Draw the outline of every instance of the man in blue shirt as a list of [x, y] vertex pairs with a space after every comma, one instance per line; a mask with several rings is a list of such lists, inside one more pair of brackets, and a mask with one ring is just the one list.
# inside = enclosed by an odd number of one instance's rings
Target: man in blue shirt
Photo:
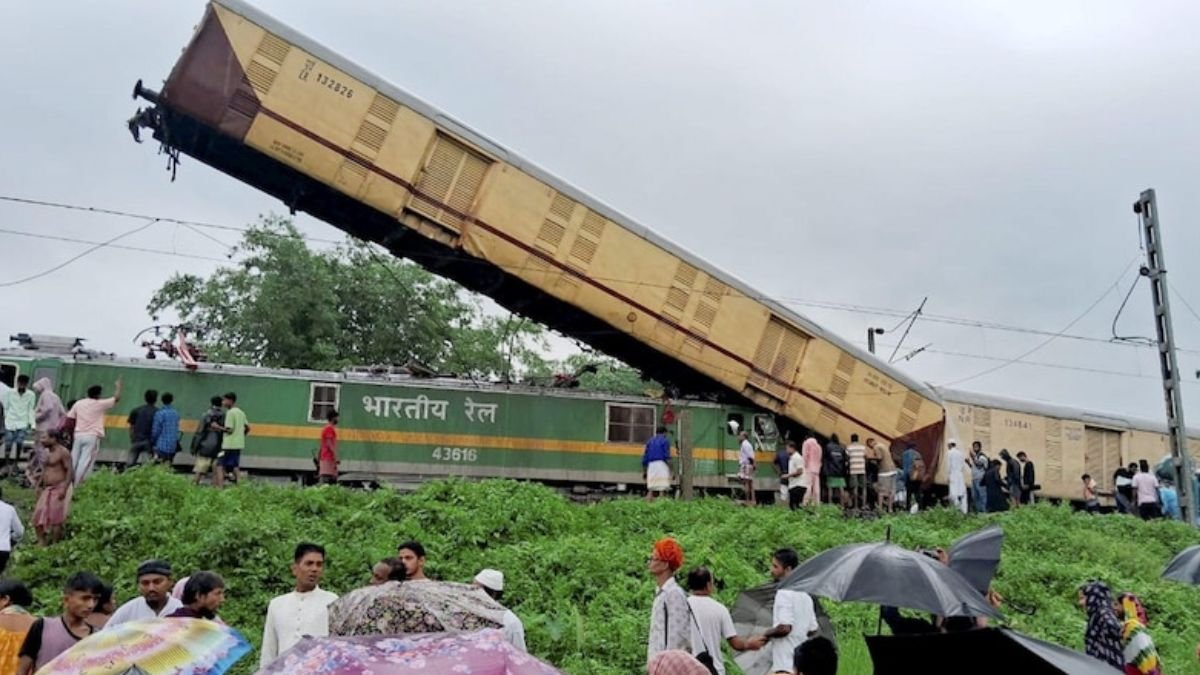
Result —
[[921, 503], [921, 486], [926, 476], [920, 475], [914, 475], [914, 466], [924, 463], [918, 461], [919, 455], [914, 443], [908, 441], [906, 449], [902, 455], [902, 472], [910, 513], [916, 513]]
[[1173, 485], [1173, 480], [1166, 479], [1161, 482], [1159, 489], [1159, 494], [1163, 515], [1171, 519], [1176, 520], [1181, 520], [1181, 513], [1178, 494]]
[[151, 435], [156, 461], [171, 463], [175, 454], [179, 448], [180, 432], [179, 428], [180, 420], [178, 412], [173, 406], [173, 394], [165, 393], [161, 396], [162, 407], [157, 410], [154, 415]]
[[671, 471], [669, 462], [671, 458], [671, 446], [666, 427], [658, 426], [655, 435], [646, 444], [642, 460], [643, 474], [647, 484], [647, 500], [651, 501], [656, 497], [656, 493], [667, 492], [671, 487]]

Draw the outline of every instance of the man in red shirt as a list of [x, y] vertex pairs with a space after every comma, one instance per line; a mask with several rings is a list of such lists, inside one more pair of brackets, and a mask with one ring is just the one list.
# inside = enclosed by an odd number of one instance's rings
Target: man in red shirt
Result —
[[323, 429], [321, 435], [320, 449], [318, 455], [318, 482], [323, 483], [337, 483], [339, 461], [336, 452], [337, 439], [336, 428], [340, 417], [336, 410], [332, 410], [327, 413], [327, 424]]

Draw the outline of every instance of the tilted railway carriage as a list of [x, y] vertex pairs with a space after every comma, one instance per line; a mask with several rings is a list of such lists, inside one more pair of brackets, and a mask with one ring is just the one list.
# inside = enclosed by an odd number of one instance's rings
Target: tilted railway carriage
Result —
[[[127, 418], [149, 388], [174, 394], [185, 434], [180, 465], [193, 461], [187, 451], [193, 430], [214, 396], [234, 390], [252, 426], [242, 466], [255, 473], [283, 475], [311, 474], [319, 435], [329, 409], [340, 410], [339, 449], [343, 479], [401, 483], [446, 476], [501, 477], [537, 480], [558, 485], [610, 489], [622, 483], [641, 489], [640, 459], [644, 444], [664, 417], [668, 405], [658, 399], [605, 395], [571, 390], [478, 383], [463, 380], [415, 378], [411, 376], [266, 369], [204, 363], [197, 372], [185, 371], [176, 361], [121, 358], [76, 359], [40, 356], [27, 350], [0, 350], [0, 380], [11, 385], [19, 374], [50, 378], [64, 403], [83, 396], [90, 385], [101, 384], [109, 396], [116, 377], [122, 377], [125, 391], [117, 407], [108, 414], [101, 461], [123, 461], [129, 444]], [[697, 487], [728, 490], [727, 474], [736, 472], [738, 440], [728, 422], [735, 421], [754, 435], [763, 465], [769, 465], [778, 440], [772, 415], [749, 408], [679, 400], [669, 405], [675, 421], [669, 425], [676, 441], [691, 453]], [[764, 491], [774, 488], [773, 473], [764, 466]]]
[[147, 127], [171, 151], [187, 154], [352, 234], [381, 245], [506, 306], [606, 352], [683, 391], [761, 407], [821, 436], [858, 434], [894, 443], [912, 439], [935, 466], [942, 436], [943, 408], [937, 393], [657, 235], [444, 114], [240, 1], [211, 1], [193, 37], [159, 93], [138, 86], [137, 93], [155, 104], [131, 120], [131, 128]]

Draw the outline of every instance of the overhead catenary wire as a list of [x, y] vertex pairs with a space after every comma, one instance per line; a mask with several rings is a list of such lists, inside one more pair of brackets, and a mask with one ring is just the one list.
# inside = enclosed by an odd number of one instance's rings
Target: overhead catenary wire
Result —
[[[964, 317], [922, 313], [921, 318], [924, 322], [1051, 337], [1056, 339], [1141, 348], [1152, 346], [1134, 341], [1118, 341], [1090, 336], [1006, 324]], [[34, 206], [141, 219], [156, 218], [161, 222], [242, 233], [252, 228], [162, 216], [152, 216], [127, 210], [82, 205], [7, 195], [0, 195], [0, 201]], [[847, 303], [796, 298], [746, 294], [727, 286], [724, 294], [760, 301], [772, 301], [795, 307], [807, 307], [867, 315], [897, 317], [901, 319], [896, 328], [912, 317], [915, 312]], [[670, 288], [671, 284], [657, 284], [649, 282], [590, 275], [592, 280], [624, 285], [633, 288]], [[479, 259], [476, 264], [494, 266], [510, 273], [535, 271], [544, 274], [566, 275], [545, 268], [522, 265], [500, 265]], [[302, 235], [306, 241], [335, 245], [345, 242]], [[426, 255], [427, 258], [462, 262], [461, 258], [450, 255]], [[1200, 354], [1200, 350], [1179, 347], [1178, 352]]]
[[[223, 263], [227, 263], [230, 259], [218, 257], [160, 249], [133, 246], [111, 243], [103, 246], [108, 249], [177, 257]], [[0, 234], [16, 236], [52, 241], [93, 246], [103, 245], [104, 242], [71, 237], [0, 228]]]
[[1181, 301], [1195, 319], [1200, 323], [1200, 313], [1190, 304], [1186, 298], [1175, 289], [1175, 287], [1171, 287], [1171, 292], [1177, 299]]
[[1135, 277], [1133, 282], [1124, 297], [1113, 318], [1111, 326], [1112, 340], [1119, 342], [1127, 342], [1136, 344], [1153, 346], [1157, 344], [1156, 341], [1150, 338], [1137, 336], [1120, 336], [1117, 332], [1117, 324], [1133, 292], [1136, 288], [1142, 276], [1140, 274]]
[[0, 288], [10, 287], [29, 282], [46, 276], [64, 268], [73, 263], [124, 238], [140, 232], [161, 221], [156, 218], [152, 218], [142, 225], [127, 231], [102, 242], [96, 243], [78, 254], [58, 264], [47, 269], [29, 276], [5, 282], [0, 282]]
[[[1052, 335], [1030, 349], [997, 365], [968, 376], [940, 385], [949, 387], [958, 385], [987, 375], [1017, 363], [1053, 342], [1058, 336]], [[1106, 298], [1117, 288], [1128, 272], [1135, 264], [1139, 256], [1135, 256], [1125, 267], [1115, 281], [1107, 287], [1105, 291], [1080, 314], [1070, 321], [1059, 333], [1064, 333], [1089, 314]]]
[[[48, 240], [87, 245], [92, 248], [75, 258], [57, 267], [59, 269], [92, 251], [104, 248], [209, 261], [217, 263], [226, 263], [228, 259], [165, 250], [131, 246], [114, 243], [122, 237], [129, 236], [153, 224], [153, 221], [141, 227], [108, 240], [99, 242], [69, 237], [27, 232], [0, 228], [0, 233]], [[1151, 376], [1128, 372], [1051, 363], [1023, 361], [1019, 365], [1038, 368], [1044, 368], [1145, 379], [1158, 379]], [[922, 351], [934, 354], [953, 357], [1005, 362], [1011, 360], [1006, 358], [974, 353], [927, 348]], [[391, 268], [385, 264], [393, 261], [382, 256], [376, 251], [371, 251], [375, 261], [385, 265], [391, 274]], [[743, 371], [707, 364], [710, 369], [731, 374]], [[824, 391], [807, 390], [815, 394], [829, 393]], [[40, 274], [44, 276], [56, 270], [51, 270]], [[614, 329], [604, 333], [617, 332]], [[912, 311], [906, 316], [911, 317]], [[1185, 382], [1190, 385], [1197, 383]]]

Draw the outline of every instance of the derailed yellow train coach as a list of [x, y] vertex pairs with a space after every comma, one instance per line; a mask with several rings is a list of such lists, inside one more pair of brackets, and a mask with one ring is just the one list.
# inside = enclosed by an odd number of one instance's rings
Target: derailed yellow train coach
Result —
[[286, 203], [495, 299], [500, 304], [579, 339], [689, 393], [750, 401], [822, 436], [855, 434], [893, 442], [914, 440], [932, 464], [937, 462], [945, 414], [938, 394], [664, 239], [444, 114], [240, 1], [213, 1], [159, 94], [139, 86], [136, 93], [156, 104], [131, 120], [131, 130], [146, 126], [173, 152], [182, 152], [282, 199]]

